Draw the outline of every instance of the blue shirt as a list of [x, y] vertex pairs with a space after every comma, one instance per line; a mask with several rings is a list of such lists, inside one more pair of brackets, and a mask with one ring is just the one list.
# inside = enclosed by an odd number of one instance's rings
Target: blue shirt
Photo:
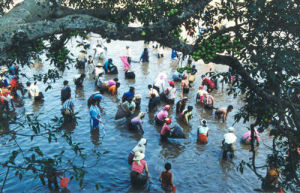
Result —
[[177, 51], [176, 51], [172, 49], [172, 53], [171, 58], [173, 59], [177, 57]]
[[111, 66], [113, 64], [111, 63], [107, 60], [104, 64], [104, 68], [108, 70], [109, 66]]
[[90, 113], [92, 124], [93, 129], [95, 129], [99, 126], [99, 122], [100, 121], [96, 120], [100, 118], [100, 109], [96, 106], [92, 105], [90, 108], [90, 112], [89, 110]]
[[16, 69], [14, 65], [13, 65], [9, 67], [9, 69], [12, 75], [16, 75]]
[[123, 96], [124, 99], [133, 99], [134, 97], [134, 93], [133, 93], [129, 91], [127, 92], [125, 92]]

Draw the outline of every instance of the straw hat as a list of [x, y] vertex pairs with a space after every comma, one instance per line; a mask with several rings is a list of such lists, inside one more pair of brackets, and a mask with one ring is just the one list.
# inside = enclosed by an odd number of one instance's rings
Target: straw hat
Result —
[[139, 151], [135, 152], [135, 154], [133, 160], [135, 161], [139, 161], [143, 159], [144, 159], [145, 155], [145, 154]]

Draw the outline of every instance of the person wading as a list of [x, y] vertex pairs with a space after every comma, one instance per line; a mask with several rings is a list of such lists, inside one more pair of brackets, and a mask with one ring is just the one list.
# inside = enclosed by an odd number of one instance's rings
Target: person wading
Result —
[[163, 171], [160, 175], [159, 180], [161, 183], [162, 187], [165, 192], [172, 192], [172, 191], [174, 192], [173, 180], [174, 176], [170, 171], [172, 167], [170, 163], [166, 163], [165, 166], [165, 171]]
[[[140, 151], [136, 151], [134, 156], [132, 166], [132, 170], [130, 174], [131, 182], [134, 185], [138, 186], [142, 186], [146, 184], [148, 178], [150, 177], [149, 174], [147, 162], [144, 160], [143, 160], [145, 156], [146, 155], [142, 152]], [[146, 175], [143, 175], [143, 174], [145, 170]]]
[[207, 122], [206, 120], [202, 120], [201, 122], [201, 126], [198, 127], [197, 134], [197, 142], [200, 144], [207, 144], [208, 133], [209, 129], [207, 126]]

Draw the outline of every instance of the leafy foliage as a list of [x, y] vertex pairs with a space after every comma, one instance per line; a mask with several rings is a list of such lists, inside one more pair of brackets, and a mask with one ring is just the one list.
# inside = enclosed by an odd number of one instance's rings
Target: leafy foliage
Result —
[[[191, 56], [196, 60], [203, 60], [205, 64], [211, 62], [224, 64], [230, 66], [229, 72], [220, 74], [209, 74], [213, 77], [223, 77], [224, 82], [229, 82], [228, 75], [236, 77], [228, 93], [236, 96], [242, 94], [245, 104], [235, 116], [235, 120], [253, 123], [250, 128], [253, 134], [254, 127], [268, 128], [273, 139], [272, 153], [266, 157], [267, 166], [255, 166], [255, 152], [252, 144], [253, 156], [250, 163], [243, 161], [238, 168], [242, 173], [244, 165], [249, 166], [261, 179], [262, 177], [255, 168], [266, 168], [271, 162], [280, 168], [282, 176], [281, 186], [287, 189], [295, 189], [295, 185], [299, 183], [299, 154], [295, 153], [300, 145], [300, 102], [299, 95], [300, 89], [299, 76], [300, 70], [299, 39], [300, 27], [299, 22], [300, 14], [299, 10], [300, 0], [256, 0], [252, 1], [224, 0], [216, 2], [205, 0], [183, 0], [179, 1], [167, 0], [89, 0], [51, 0], [42, 6], [50, 5], [53, 14], [63, 6], [63, 10], [69, 14], [85, 14], [90, 15], [101, 20], [105, 20], [115, 25], [103, 25], [103, 30], [108, 37], [112, 33], [122, 39], [143, 40], [148, 41], [155, 40], [165, 46], [171, 47]], [[27, 66], [35, 57], [45, 53], [53, 66], [61, 70], [68, 67], [68, 63], [72, 63], [72, 53], [64, 46], [70, 38], [79, 35], [85, 38], [87, 32], [94, 31], [90, 29], [83, 29], [81, 30], [61, 30], [62, 34], [45, 35], [35, 40], [29, 40], [27, 35], [21, 32], [15, 32], [13, 40], [15, 46], [10, 46], [8, 65], [15, 61]], [[37, 148], [32, 148], [32, 155], [26, 157], [29, 163], [41, 164], [38, 169], [33, 165], [28, 169], [33, 171], [32, 167], [41, 172], [37, 176], [43, 179], [43, 170], [48, 162]], [[48, 83], [50, 89], [52, 81], [59, 77], [57, 71], [53, 70], [44, 75], [35, 76], [34, 79]], [[10, 159], [3, 165], [17, 168], [14, 161], [20, 157], [20, 149], [11, 153]], [[11, 6], [13, 0], [5, 0], [0, 2], [0, 16]], [[41, 125], [31, 125], [33, 133], [30, 137], [41, 134]], [[188, 35], [198, 37], [192, 44], [187, 44], [187, 38], [183, 35], [186, 31]], [[82, 155], [79, 145], [69, 143], [76, 155]], [[84, 176], [84, 172], [79, 170], [77, 166], [73, 168], [79, 180]], [[125, 28], [132, 23], [139, 23], [143, 27], [131, 28]], [[59, 154], [54, 160], [55, 165], [59, 165], [63, 162], [58, 160]], [[49, 142], [55, 141], [55, 136], [48, 134]], [[49, 21], [62, 17], [49, 15]], [[21, 180], [24, 170], [20, 170], [17, 174]], [[201, 35], [197, 35], [197, 29], [204, 29]], [[102, 184], [97, 184], [95, 188], [99, 188]], [[111, 33], [109, 27], [113, 29]], [[180, 71], [189, 69], [179, 69]], [[66, 140], [70, 140], [66, 135]]]

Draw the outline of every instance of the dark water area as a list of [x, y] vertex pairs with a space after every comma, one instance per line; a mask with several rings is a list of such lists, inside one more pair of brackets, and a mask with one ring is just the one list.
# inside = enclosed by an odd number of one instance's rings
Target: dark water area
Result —
[[[112, 41], [108, 45], [108, 57], [112, 58], [119, 70], [119, 75], [104, 75], [104, 79], [108, 80], [118, 76], [121, 84], [117, 98], [105, 93], [101, 105], [103, 109], [102, 119], [104, 123], [106, 134], [103, 138], [91, 133], [89, 121], [90, 117], [86, 99], [97, 90], [92, 75], [86, 77], [83, 89], [76, 89], [72, 79], [79, 71], [73, 67], [62, 74], [63, 78], [52, 84], [53, 88], [44, 93], [45, 99], [44, 103], [33, 103], [31, 99], [26, 96], [24, 100], [24, 106], [16, 110], [18, 117], [22, 118], [29, 113], [40, 114], [40, 119], [46, 122], [56, 116], [60, 116], [61, 103], [60, 98], [60, 92], [63, 80], [69, 80], [72, 91], [72, 96], [75, 106], [75, 110], [80, 118], [76, 127], [70, 134], [75, 142], [80, 142], [88, 158], [85, 164], [92, 167], [88, 167], [82, 190], [76, 180], [70, 181], [68, 188], [71, 192], [130, 192], [135, 190], [131, 188], [129, 175], [131, 168], [127, 162], [128, 154], [142, 137], [148, 140], [145, 159], [148, 163], [150, 178], [149, 189], [143, 191], [158, 192], [163, 192], [158, 179], [166, 161], [172, 164], [172, 171], [174, 175], [174, 183], [177, 187], [177, 192], [253, 192], [255, 188], [260, 188], [261, 182], [251, 170], [245, 167], [243, 175], [236, 169], [242, 160], [248, 161], [252, 154], [247, 147], [240, 145], [239, 140], [246, 131], [248, 126], [240, 122], [233, 125], [236, 129], [235, 133], [238, 138], [236, 145], [235, 159], [223, 161], [221, 143], [227, 128], [234, 123], [234, 115], [243, 104], [241, 97], [234, 98], [220, 89], [213, 92], [216, 107], [226, 107], [229, 103], [234, 106], [233, 112], [231, 112], [226, 123], [215, 120], [213, 111], [208, 111], [195, 104], [196, 93], [200, 83], [201, 74], [206, 73], [211, 66], [199, 62], [195, 63], [198, 70], [197, 77], [193, 87], [187, 96], [189, 100], [188, 104], [194, 106], [193, 118], [188, 126], [181, 123], [176, 117], [174, 107], [169, 113], [172, 119], [183, 127], [187, 139], [172, 139], [164, 143], [160, 141], [159, 127], [154, 125], [154, 116], [157, 112], [151, 114], [147, 113], [143, 121], [144, 135], [129, 131], [125, 123], [126, 119], [113, 120], [122, 95], [131, 86], [136, 87], [136, 94], [142, 94], [141, 112], [147, 112], [148, 100], [148, 92], [147, 85], [153, 83], [158, 73], [164, 71], [168, 73], [170, 80], [178, 64], [171, 60], [171, 50], [166, 48], [164, 51], [165, 57], [159, 60], [155, 54], [157, 52], [149, 45], [150, 57], [150, 63], [132, 63], [132, 69], [136, 75], [136, 80], [125, 80], [122, 63], [119, 57], [126, 54], [125, 47], [129, 44], [133, 53], [133, 60], [138, 60], [145, 45], [141, 42]], [[42, 185], [39, 179], [34, 179], [30, 173], [26, 174], [21, 181], [11, 172], [8, 176], [4, 192], [49, 192], [48, 187]], [[68, 151], [69, 147], [65, 140], [61, 139], [50, 144], [46, 138], [40, 137], [31, 142], [28, 138], [17, 137], [18, 144], [25, 149], [37, 145], [49, 156], [66, 149], [65, 157], [72, 156]], [[207, 119], [210, 130], [207, 145], [200, 145], [196, 143], [197, 135], [197, 129], [202, 119]], [[264, 165], [266, 153], [270, 150], [263, 144], [271, 144], [267, 131], [261, 135], [262, 143], [258, 149], [256, 162], [258, 166]], [[5, 160], [15, 148], [11, 143], [7, 143], [9, 136], [3, 136], [0, 140], [1, 146], [0, 151], [1, 161]], [[22, 71], [29, 75], [37, 74], [41, 72], [46, 72], [51, 66], [45, 64], [35, 69], [26, 67]], [[75, 39], [69, 42], [69, 48], [73, 47], [73, 53], [76, 57], [80, 49], [76, 47]], [[226, 71], [227, 67], [220, 65], [213, 66], [217, 72]], [[180, 83], [174, 83], [177, 89], [176, 102], [179, 98], [180, 90]], [[94, 183], [101, 183], [101, 187], [96, 191]], [[38, 82], [42, 92], [47, 86]], [[0, 178], [4, 178], [6, 170], [2, 169]], [[101, 151], [100, 161], [95, 151]], [[17, 127], [16, 125], [10, 125], [10, 129]], [[94, 38], [91, 43], [96, 43]], [[163, 102], [159, 108], [163, 108]], [[23, 132], [27, 130], [20, 128]], [[87, 53], [92, 53], [90, 49]]]

